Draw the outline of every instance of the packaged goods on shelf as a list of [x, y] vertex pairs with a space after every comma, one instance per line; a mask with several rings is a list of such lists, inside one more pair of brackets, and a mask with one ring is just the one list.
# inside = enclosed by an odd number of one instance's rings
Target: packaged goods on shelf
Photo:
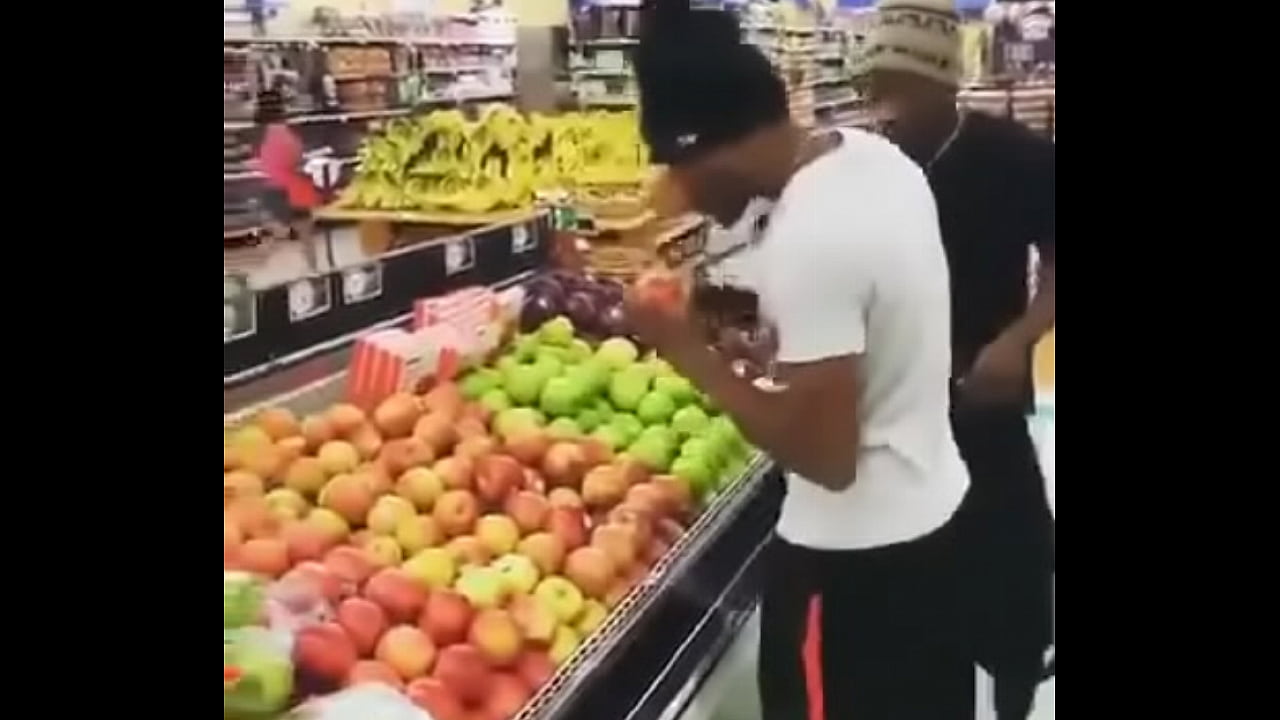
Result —
[[338, 199], [338, 207], [383, 210], [455, 211], [471, 213], [531, 206], [538, 191], [584, 186], [636, 184], [648, 171], [646, 154], [633, 112], [570, 113], [557, 116], [525, 115], [504, 104], [487, 105], [474, 122], [456, 111], [437, 111], [418, 118], [391, 121], [385, 131], [365, 138], [355, 178]]
[[[227, 418], [224, 445], [224, 568], [267, 577], [266, 595], [292, 609], [325, 605], [328, 611], [287, 615], [297, 685], [304, 697], [363, 681], [380, 682], [403, 691], [414, 704], [445, 717], [456, 706], [498, 717], [545, 717], [597, 668], [602, 653], [618, 653], [624, 636], [656, 602], [661, 591], [756, 494], [764, 466], [730, 421], [688, 382], [613, 328], [597, 326], [587, 335], [555, 308], [584, 318], [619, 296], [616, 286], [559, 273], [505, 298], [524, 303], [511, 339], [453, 381], [440, 378], [361, 407], [344, 402], [340, 377]], [[251, 616], [258, 590], [224, 583], [224, 618]], [[268, 631], [278, 631], [277, 619], [268, 612]]]

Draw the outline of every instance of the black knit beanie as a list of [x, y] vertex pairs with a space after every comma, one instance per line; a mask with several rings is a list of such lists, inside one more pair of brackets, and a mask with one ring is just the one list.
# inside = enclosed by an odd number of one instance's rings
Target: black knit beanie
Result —
[[688, 0], [656, 1], [646, 6], [635, 64], [640, 96], [640, 121], [642, 134], [650, 149], [651, 158], [657, 163], [676, 165], [696, 158], [702, 152], [739, 139], [756, 130], [785, 118], [789, 112], [785, 87], [767, 59], [753, 46], [743, 43], [735, 16], [722, 11], [689, 9]]

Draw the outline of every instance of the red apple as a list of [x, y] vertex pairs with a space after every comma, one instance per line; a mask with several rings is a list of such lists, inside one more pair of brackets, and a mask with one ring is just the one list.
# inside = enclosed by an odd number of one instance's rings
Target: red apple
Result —
[[474, 536], [464, 535], [455, 538], [445, 545], [445, 549], [451, 552], [459, 566], [472, 565], [482, 566], [487, 564], [493, 559], [493, 555], [489, 547]]
[[628, 501], [612, 509], [606, 516], [606, 523], [622, 525], [631, 529], [636, 536], [637, 546], [642, 547], [648, 544], [654, 535], [654, 514], [645, 506], [634, 504]]
[[398, 623], [415, 622], [419, 616], [426, 602], [427, 592], [412, 576], [398, 568], [386, 568], [377, 572], [366, 584], [363, 591], [364, 596], [382, 607], [391, 621]]
[[354, 597], [345, 599], [338, 607], [336, 613], [336, 621], [350, 636], [357, 650], [362, 657], [367, 657], [373, 653], [378, 641], [386, 630], [389, 624], [386, 614], [381, 606], [367, 599]]
[[547, 530], [559, 538], [567, 550], [573, 550], [586, 544], [588, 539], [587, 518], [585, 511], [566, 507], [553, 507], [549, 513], [546, 523]]
[[311, 561], [307, 561], [298, 564], [284, 576], [283, 582], [295, 582], [312, 585], [315, 591], [331, 603], [337, 603], [344, 595], [354, 591], [336, 574], [328, 567], [322, 563]]
[[546, 684], [555, 675], [555, 666], [546, 652], [539, 650], [526, 650], [517, 661], [515, 670], [532, 690], [536, 690]]
[[640, 547], [635, 531], [629, 527], [617, 524], [606, 523], [595, 528], [592, 532], [591, 545], [605, 551], [612, 562], [614, 567], [620, 570], [629, 568], [638, 559]]
[[490, 688], [492, 673], [483, 656], [477, 648], [467, 644], [456, 644], [445, 648], [440, 652], [432, 674], [451, 690], [465, 703], [474, 703], [482, 700]]
[[434, 720], [468, 720], [468, 714], [461, 700], [454, 691], [438, 678], [430, 677], [417, 679], [407, 685], [405, 692], [410, 701], [428, 712]]
[[687, 302], [684, 287], [679, 276], [667, 270], [651, 269], [642, 274], [635, 282], [632, 289], [633, 296], [641, 303], [667, 313], [678, 314]]
[[541, 601], [530, 595], [516, 595], [509, 604], [509, 612], [524, 638], [529, 641], [546, 645], [550, 644], [553, 639], [559, 622], [554, 612]]
[[548, 502], [553, 508], [558, 507], [564, 507], [578, 509], [585, 509], [585, 504], [576, 490], [566, 487], [558, 487], [553, 489], [547, 494]]
[[504, 508], [506, 513], [516, 524], [523, 536], [544, 529], [550, 509], [550, 504], [545, 497], [529, 490], [522, 490], [513, 494], [508, 498]]
[[475, 647], [492, 667], [505, 667], [515, 662], [523, 648], [523, 636], [519, 627], [511, 614], [504, 610], [496, 609], [485, 609], [478, 613], [473, 621], [468, 634], [468, 642]]
[[397, 478], [409, 469], [417, 467], [428, 467], [435, 459], [434, 450], [422, 440], [417, 438], [409, 437], [389, 441], [380, 449], [378, 461], [388, 474], [388, 478]]
[[474, 612], [465, 597], [452, 590], [437, 590], [429, 595], [426, 605], [418, 621], [419, 627], [441, 648], [463, 641], [470, 627]]
[[500, 673], [493, 676], [492, 687], [485, 700], [484, 709], [486, 720], [509, 720], [519, 713], [532, 695], [525, 681], [521, 678], [515, 675], [507, 673]]
[[492, 507], [497, 507], [514, 491], [519, 487], [524, 478], [523, 468], [517, 460], [507, 455], [491, 454], [481, 458], [476, 462], [475, 481], [476, 491], [480, 498]]
[[473, 489], [474, 469], [474, 463], [470, 458], [455, 456], [450, 456], [436, 462], [433, 469], [442, 480], [446, 488], [452, 490], [469, 490]]
[[343, 682], [358, 659], [356, 648], [351, 639], [341, 627], [333, 623], [319, 623], [303, 627], [296, 635], [294, 646], [294, 660], [297, 667], [318, 679], [335, 684]]
[[444, 493], [437, 499], [432, 515], [441, 529], [450, 537], [466, 534], [470, 532], [479, 516], [480, 509], [478, 501], [474, 495], [464, 490], [451, 490]]
[[294, 563], [310, 560], [321, 560], [334, 543], [331, 536], [323, 528], [316, 524], [304, 522], [294, 522], [283, 528], [282, 537], [285, 543], [290, 561]]
[[339, 579], [353, 590], [361, 585], [373, 573], [375, 568], [371, 559], [364, 551], [358, 548], [349, 546], [339, 546], [329, 551], [324, 560], [324, 565], [332, 571]]

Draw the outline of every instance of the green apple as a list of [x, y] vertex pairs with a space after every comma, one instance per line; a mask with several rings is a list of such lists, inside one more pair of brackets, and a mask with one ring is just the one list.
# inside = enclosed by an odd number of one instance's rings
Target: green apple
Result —
[[564, 316], [558, 316], [545, 322], [538, 330], [538, 338], [543, 344], [565, 347], [569, 346], [574, 338], [574, 327], [570, 319]]
[[682, 437], [686, 438], [699, 435], [706, 431], [710, 424], [710, 419], [704, 411], [696, 405], [686, 405], [675, 412], [672, 417], [670, 423], [671, 428]]
[[611, 425], [600, 425], [589, 436], [602, 442], [612, 450], [617, 450], [625, 445], [625, 440], [621, 432]]
[[608, 366], [598, 359], [594, 358], [589, 358], [575, 366], [571, 370], [567, 370], [566, 374], [583, 383], [588, 394], [595, 395], [604, 391], [609, 387], [611, 376], [611, 371]]
[[718, 472], [727, 457], [709, 440], [705, 438], [694, 437], [685, 441], [680, 450], [680, 457], [698, 457], [704, 459], [709, 468], [714, 472]]
[[627, 449], [627, 454], [643, 464], [653, 472], [664, 473], [669, 469], [673, 453], [671, 447], [660, 436], [652, 435], [648, 437], [642, 436], [630, 445]]
[[512, 407], [512, 403], [510, 398], [505, 391], [499, 388], [494, 388], [487, 391], [480, 397], [479, 402], [493, 413], [497, 414]]
[[581, 339], [575, 338], [570, 344], [566, 350], [566, 361], [579, 362], [586, 360], [592, 356], [591, 346], [585, 341]]
[[505, 378], [506, 374], [513, 368], [522, 363], [512, 354], [506, 354], [499, 358], [495, 365], [498, 372]]
[[498, 371], [490, 368], [477, 368], [465, 376], [459, 383], [460, 389], [464, 397], [468, 400], [475, 401], [480, 399], [487, 392], [500, 386], [502, 377]]
[[648, 379], [629, 370], [615, 374], [611, 379], [609, 389], [609, 397], [615, 407], [620, 410], [632, 411], [636, 409], [648, 391]]
[[654, 390], [665, 393], [680, 407], [694, 402], [697, 398], [697, 391], [688, 379], [673, 374], [671, 375], [658, 375], [653, 382]]
[[644, 424], [635, 415], [620, 412], [614, 414], [612, 418], [608, 421], [608, 425], [617, 430], [624, 445], [629, 444], [639, 437], [644, 428]]
[[678, 444], [679, 438], [677, 433], [670, 427], [663, 425], [651, 425], [644, 428], [640, 435], [641, 438], [655, 437], [660, 438], [662, 442], [670, 448], [674, 449]]
[[500, 436], [507, 437], [521, 430], [541, 427], [545, 422], [545, 416], [537, 410], [530, 408], [522, 408], [518, 407], [505, 410], [496, 415], [493, 422], [493, 428]]
[[526, 405], [536, 402], [542, 387], [549, 376], [544, 374], [545, 370], [536, 365], [524, 364], [518, 364], [504, 373], [504, 388], [514, 403], [520, 405]]
[[638, 357], [638, 348], [629, 340], [622, 337], [611, 337], [602, 342], [595, 355], [614, 369], [621, 369], [632, 365]]
[[728, 416], [722, 415], [711, 419], [707, 433], [711, 435], [734, 455], [740, 452], [745, 448], [746, 443], [738, 428]]
[[655, 379], [675, 375], [674, 369], [669, 362], [653, 353], [650, 353], [645, 362], [653, 371]]
[[604, 398], [598, 398], [595, 402], [593, 409], [600, 414], [602, 421], [610, 421], [615, 413], [614, 408], [610, 401]]
[[492, 563], [492, 568], [498, 572], [506, 584], [507, 591], [512, 594], [527, 594], [533, 591], [538, 582], [540, 574], [537, 566], [532, 559], [522, 555], [512, 553], [502, 556]]
[[578, 413], [575, 419], [576, 423], [583, 432], [591, 432], [600, 426], [603, 421], [603, 417], [599, 411], [593, 408], [589, 408], [583, 410]]
[[585, 600], [581, 591], [569, 580], [560, 576], [550, 576], [539, 582], [534, 591], [533, 596], [551, 610], [562, 623], [569, 623], [576, 619], [583, 608]]
[[546, 382], [540, 395], [539, 406], [549, 417], [562, 417], [576, 414], [582, 394], [582, 385], [575, 380], [565, 377], [553, 377]]
[[688, 482], [691, 490], [696, 497], [702, 498], [715, 487], [716, 475], [709, 466], [707, 460], [701, 457], [681, 455], [671, 464], [669, 472]]
[[512, 345], [512, 353], [520, 362], [529, 362], [533, 360], [540, 347], [539, 339], [536, 335], [528, 334], [523, 334], [516, 337]]
[[647, 393], [641, 400], [636, 409], [636, 416], [646, 425], [665, 424], [671, 419], [677, 409], [677, 405], [669, 396], [662, 392], [655, 390]]
[[500, 607], [508, 596], [507, 582], [499, 571], [493, 568], [486, 567], [468, 566], [463, 569], [455, 584], [455, 589], [467, 599], [474, 608], [483, 609]]
[[263, 609], [264, 595], [263, 589], [258, 579], [253, 574], [237, 571], [224, 571], [224, 628], [236, 628], [254, 624], [260, 617]]
[[544, 351], [539, 351], [533, 365], [542, 375], [545, 380], [561, 375], [564, 370], [564, 361], [559, 358], [556, 354]]
[[583, 430], [579, 423], [573, 419], [568, 417], [559, 417], [552, 421], [547, 427], [547, 435], [554, 440], [575, 440], [583, 436]]

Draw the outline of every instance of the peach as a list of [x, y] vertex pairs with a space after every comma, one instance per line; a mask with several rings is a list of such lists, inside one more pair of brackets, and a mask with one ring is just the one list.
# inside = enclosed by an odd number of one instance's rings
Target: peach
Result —
[[389, 686], [399, 691], [404, 689], [404, 684], [398, 674], [390, 665], [378, 660], [358, 660], [349, 672], [346, 681], [347, 687], [369, 683], [381, 683]]
[[321, 446], [317, 454], [317, 458], [326, 473], [332, 475], [352, 472], [360, 462], [360, 454], [352, 444], [344, 441], [335, 440], [328, 442]]
[[609, 554], [597, 547], [580, 547], [571, 552], [565, 560], [564, 575], [587, 596], [595, 598], [603, 598], [616, 578], [616, 568]]
[[441, 495], [437, 500], [433, 509], [433, 517], [445, 534], [452, 537], [470, 533], [478, 518], [479, 512], [479, 505], [474, 495], [464, 490], [449, 490]]
[[377, 457], [384, 444], [383, 438], [372, 424], [367, 423], [362, 425], [348, 436], [351, 446], [354, 447], [360, 460], [369, 461]]
[[477, 521], [474, 530], [476, 538], [487, 547], [493, 556], [500, 556], [513, 551], [520, 538], [519, 529], [513, 520], [505, 515], [495, 514], [490, 514], [482, 517]]
[[414, 437], [418, 438], [430, 446], [437, 456], [444, 456], [457, 441], [457, 435], [453, 427], [453, 419], [442, 413], [434, 412], [423, 415], [415, 424], [412, 433]]
[[401, 474], [396, 482], [395, 491], [398, 495], [410, 501], [419, 511], [428, 512], [432, 510], [437, 500], [445, 491], [443, 480], [432, 470], [424, 467], [413, 467]]
[[306, 442], [306, 452], [317, 452], [321, 446], [337, 437], [337, 432], [327, 418], [319, 415], [313, 415], [306, 418], [302, 421], [300, 431]]
[[298, 631], [294, 644], [294, 662], [298, 668], [319, 679], [334, 683], [339, 683], [345, 680], [358, 659], [357, 653], [353, 642], [343, 629], [336, 624], [327, 622], [305, 626]]
[[424, 676], [429, 672], [436, 659], [436, 648], [429, 637], [414, 625], [399, 625], [389, 629], [378, 642], [375, 653], [376, 658], [394, 669], [401, 678], [409, 680]]
[[253, 423], [267, 433], [273, 440], [277, 440], [296, 435], [300, 432], [300, 426], [294, 414], [286, 408], [270, 408], [259, 412]]
[[310, 560], [321, 560], [335, 542], [320, 526], [311, 523], [299, 522], [286, 526], [282, 532], [282, 538], [286, 545], [289, 559], [294, 563]]
[[384, 445], [379, 454], [379, 462], [392, 477], [398, 477], [411, 468], [424, 468], [432, 464], [435, 459], [434, 450], [420, 439], [410, 437], [391, 440]]
[[419, 402], [412, 394], [400, 392], [392, 394], [378, 404], [373, 413], [373, 423], [383, 435], [389, 438], [399, 438], [407, 436], [411, 433], [422, 412]]
[[614, 567], [619, 569], [628, 568], [635, 562], [639, 554], [639, 547], [635, 533], [632, 529], [616, 524], [605, 524], [596, 527], [592, 532], [591, 545], [605, 551], [612, 562]]
[[445, 538], [444, 532], [434, 518], [429, 515], [417, 515], [401, 519], [396, 526], [394, 537], [406, 554], [410, 556], [424, 549], [435, 547], [444, 542]]
[[522, 539], [515, 550], [520, 554], [530, 558], [538, 567], [541, 573], [545, 576], [558, 573], [563, 563], [566, 553], [565, 543], [557, 536], [548, 532], [536, 532]]
[[224, 473], [224, 509], [239, 499], [254, 497], [261, 497], [264, 492], [264, 482], [258, 475], [247, 471], [233, 471]]
[[352, 433], [365, 424], [367, 419], [364, 411], [353, 405], [344, 403], [332, 406], [325, 415], [336, 435], [345, 437]]
[[319, 505], [334, 511], [349, 523], [354, 525], [363, 523], [374, 503], [374, 495], [367, 482], [354, 475], [337, 475], [330, 480], [321, 491], [319, 497]]
[[521, 490], [509, 496], [504, 507], [506, 514], [511, 517], [522, 534], [526, 535], [543, 529], [551, 508], [547, 499], [543, 496], [529, 490]]
[[376, 534], [389, 536], [394, 534], [400, 522], [405, 519], [415, 517], [416, 509], [410, 501], [395, 495], [384, 495], [375, 501], [366, 518], [366, 524], [369, 530]]
[[467, 458], [452, 456], [440, 460], [435, 463], [432, 469], [442, 480], [447, 490], [469, 490], [473, 488], [474, 462]]
[[362, 595], [383, 607], [391, 621], [399, 623], [413, 622], [417, 620], [427, 600], [427, 592], [416, 580], [399, 568], [384, 568], [373, 575], [365, 585]]

